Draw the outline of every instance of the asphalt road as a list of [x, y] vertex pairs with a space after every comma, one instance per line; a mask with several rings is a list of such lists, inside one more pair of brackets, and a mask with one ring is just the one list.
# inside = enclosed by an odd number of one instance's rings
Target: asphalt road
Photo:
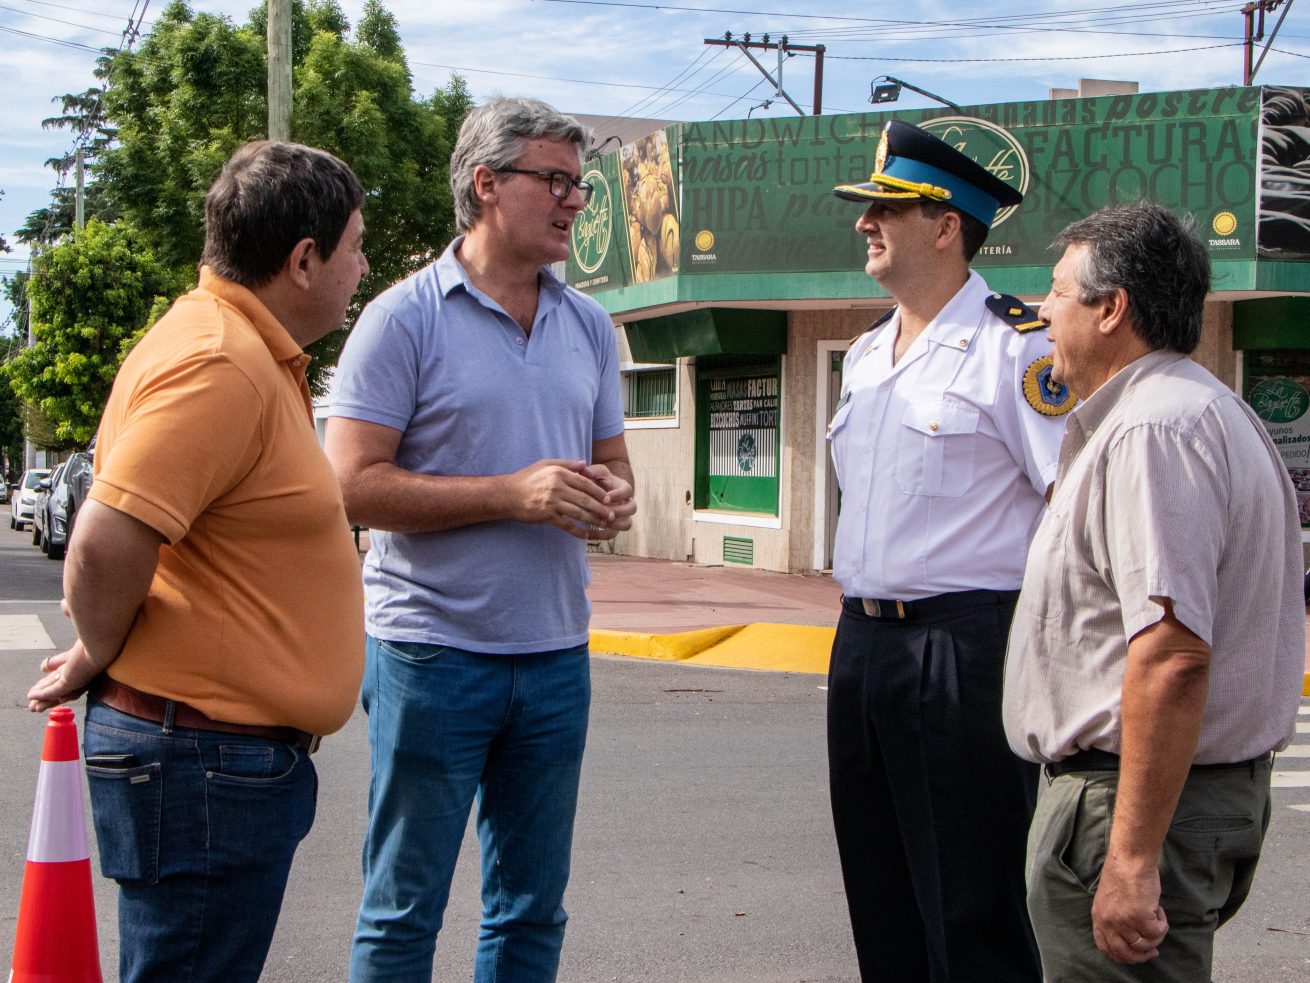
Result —
[[[594, 697], [571, 884], [565, 904], [571, 914], [560, 977], [566, 983], [841, 983], [857, 979], [827, 807], [822, 677], [701, 668], [599, 657], [593, 659]], [[368, 759], [363, 716], [358, 712], [345, 730], [329, 739], [315, 759], [321, 780], [317, 824], [299, 852], [264, 979], [278, 983], [342, 980], [359, 892], [358, 854], [365, 813]], [[1310, 814], [1291, 807], [1310, 800], [1310, 789], [1279, 789], [1255, 896], [1219, 937], [1215, 979], [1232, 983], [1270, 983], [1310, 979], [1310, 906], [1306, 903]], [[22, 697], [45, 651], [0, 649], [0, 770], [8, 790], [0, 803], [0, 973], [11, 952], [44, 721], [27, 712]], [[60, 563], [49, 561], [30, 545], [30, 534], [0, 532], [0, 615], [35, 614], [57, 645], [72, 637], [58, 610]], [[478, 910], [476, 841], [467, 838], [438, 950], [435, 980], [470, 980]], [[117, 960], [113, 884], [96, 877], [97, 906], [105, 979], [114, 980]]]

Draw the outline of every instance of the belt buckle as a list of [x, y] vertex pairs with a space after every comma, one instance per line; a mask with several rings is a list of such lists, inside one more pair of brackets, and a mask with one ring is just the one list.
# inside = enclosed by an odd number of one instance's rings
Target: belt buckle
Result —
[[[866, 615], [876, 618], [891, 617], [904, 620], [906, 616], [904, 602], [900, 600], [883, 602], [873, 598], [861, 598], [861, 602]], [[895, 614], [892, 613], [891, 604], [895, 605]]]

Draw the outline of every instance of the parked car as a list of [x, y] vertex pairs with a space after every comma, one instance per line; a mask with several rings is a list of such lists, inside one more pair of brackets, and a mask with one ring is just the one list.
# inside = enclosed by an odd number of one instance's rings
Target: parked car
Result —
[[[58, 464], [50, 475], [39, 482], [33, 509], [32, 530], [32, 543], [39, 546], [42, 552], [50, 556], [53, 548], [55, 552], [52, 558], [57, 559], [62, 558], [66, 536], [66, 524], [59, 504], [61, 481], [67, 467], [66, 462]], [[59, 517], [56, 529], [55, 514]]]
[[73, 454], [67, 462], [67, 468], [62, 478], [63, 498], [62, 502], [66, 524], [66, 543], [71, 541], [77, 516], [88, 498], [93, 478], [93, 464], [94, 444], [86, 451]]
[[52, 473], [49, 469], [31, 469], [24, 473], [10, 497], [11, 529], [22, 529], [32, 521], [38, 484]]

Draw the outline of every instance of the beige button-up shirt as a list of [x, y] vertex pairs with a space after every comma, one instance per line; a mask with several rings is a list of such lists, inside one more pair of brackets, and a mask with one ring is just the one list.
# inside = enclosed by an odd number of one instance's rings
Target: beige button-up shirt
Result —
[[1164, 617], [1163, 599], [1172, 600], [1175, 618], [1212, 647], [1210, 683], [1195, 763], [1237, 762], [1286, 746], [1293, 731], [1303, 672], [1305, 636], [1301, 539], [1294, 490], [1275, 447], [1254, 412], [1234, 393], [1190, 359], [1174, 352], [1153, 351], [1123, 369], [1069, 414], [1053, 499], [1032, 543], [1008, 649], [1004, 695], [1004, 725], [1013, 750], [1028, 761], [1053, 762], [1088, 748], [1121, 751], [1121, 692], [1129, 639]]

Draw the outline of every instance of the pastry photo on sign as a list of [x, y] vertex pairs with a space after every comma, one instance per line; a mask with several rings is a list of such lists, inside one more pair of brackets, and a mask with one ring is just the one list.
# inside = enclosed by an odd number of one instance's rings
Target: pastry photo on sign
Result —
[[680, 229], [677, 211], [677, 191], [672, 171], [666, 131], [661, 130], [620, 148], [620, 170], [624, 211], [629, 240], [632, 283], [641, 283], [678, 273], [679, 266]]

